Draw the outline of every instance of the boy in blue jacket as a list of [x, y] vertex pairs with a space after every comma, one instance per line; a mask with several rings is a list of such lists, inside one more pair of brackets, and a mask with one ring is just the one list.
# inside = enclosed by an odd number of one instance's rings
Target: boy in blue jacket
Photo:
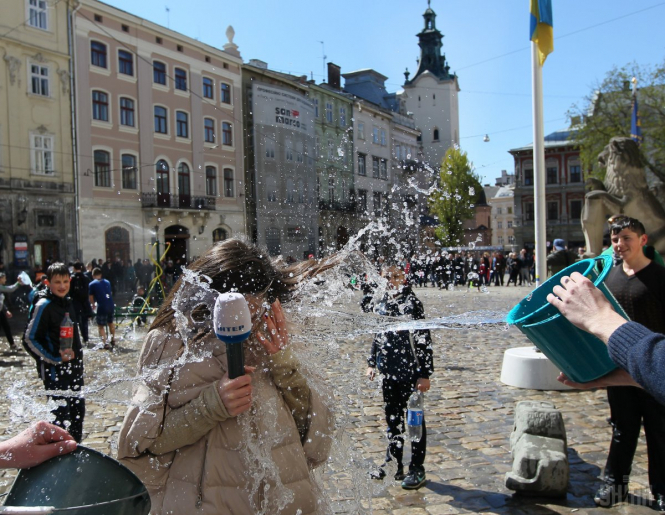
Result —
[[[24, 349], [36, 360], [38, 375], [42, 380], [47, 391], [68, 391], [79, 392], [83, 386], [83, 353], [72, 302], [68, 295], [70, 287], [70, 275], [68, 267], [62, 263], [55, 263], [49, 266], [47, 273], [49, 286], [43, 290], [36, 293], [30, 309], [28, 324], [23, 338]], [[60, 404], [53, 412], [55, 416], [55, 424], [68, 430], [77, 442], [81, 443], [85, 408], [85, 401], [82, 397], [72, 396], [63, 397], [54, 395], [50, 397]], [[61, 349], [60, 344], [61, 325], [67, 312], [73, 322], [73, 342], [71, 348]]]
[[[411, 460], [408, 474], [404, 474], [403, 462], [404, 434], [404, 415], [409, 397], [415, 389], [425, 393], [430, 387], [430, 376], [433, 372], [433, 357], [431, 336], [429, 330], [416, 330], [379, 333], [375, 335], [368, 361], [367, 377], [373, 381], [377, 368], [382, 377], [382, 388], [389, 443], [386, 454], [386, 464], [394, 459], [397, 463], [396, 480], [401, 480], [403, 489], [418, 489], [426, 482], [424, 463], [426, 452], [426, 428], [424, 418], [422, 425], [422, 438], [417, 442], [412, 442]], [[379, 302], [374, 304], [373, 311], [381, 315], [394, 317], [407, 315], [416, 320], [425, 319], [423, 305], [406, 282], [405, 273], [397, 267], [390, 267], [382, 270], [382, 276], [388, 279], [390, 290]], [[375, 479], [382, 479], [386, 476], [383, 465], [369, 475]]]

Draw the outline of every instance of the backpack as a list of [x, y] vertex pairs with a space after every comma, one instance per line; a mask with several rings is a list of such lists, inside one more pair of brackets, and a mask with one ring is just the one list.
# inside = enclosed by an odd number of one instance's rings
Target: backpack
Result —
[[81, 274], [75, 274], [71, 276], [70, 289], [70, 296], [75, 300], [81, 302], [85, 302], [88, 298], [89, 293], [88, 290], [88, 283], [85, 277]]

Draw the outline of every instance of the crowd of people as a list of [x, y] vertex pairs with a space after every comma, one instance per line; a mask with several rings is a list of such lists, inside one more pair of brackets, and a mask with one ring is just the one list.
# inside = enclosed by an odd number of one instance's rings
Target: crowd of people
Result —
[[[153, 503], [153, 512], [199, 510], [203, 513], [247, 513], [268, 507], [276, 512], [315, 513], [321, 501], [310, 472], [328, 459], [334, 430], [333, 404], [311, 382], [290, 346], [289, 326], [282, 306], [296, 299], [302, 283], [337, 265], [335, 258], [290, 263], [270, 258], [259, 248], [243, 240], [231, 239], [217, 244], [187, 267], [211, 282], [204, 287], [178, 277], [181, 268], [172, 262], [163, 264], [169, 293], [149, 329], [139, 359], [140, 383], [122, 426], [117, 456], [146, 483]], [[604, 340], [619, 370], [589, 384], [574, 383], [562, 375], [559, 380], [576, 388], [607, 387], [612, 435], [603, 482], [593, 500], [606, 508], [626, 499], [632, 462], [642, 423], [647, 437], [650, 485], [656, 509], [665, 513], [665, 448], [661, 436], [665, 427], [665, 390], [661, 367], [665, 366], [665, 270], [648, 247], [644, 227], [638, 220], [618, 215], [609, 220], [614, 265], [604, 282], [633, 321], [622, 320], [590, 281], [577, 273], [563, 277], [548, 298], [571, 322]], [[28, 324], [22, 341], [36, 362], [38, 375], [59, 405], [54, 414], [56, 426], [67, 429], [71, 436], [51, 429], [51, 439], [16, 437], [17, 455], [29, 457], [7, 465], [17, 466], [71, 450], [82, 440], [85, 399], [76, 395], [83, 385], [83, 342], [89, 338], [86, 322], [96, 304], [98, 326], [112, 328], [112, 309], [103, 303], [124, 287], [144, 293], [143, 283], [151, 280], [154, 270], [138, 261], [129, 274], [121, 261], [88, 264], [75, 263], [71, 271], [63, 263], [52, 263], [35, 285]], [[369, 473], [372, 478], [382, 481], [390, 469], [405, 489], [416, 489], [425, 484], [426, 428], [423, 417], [420, 437], [412, 441], [408, 471], [403, 461], [406, 404], [413, 391], [428, 392], [434, 368], [432, 341], [428, 330], [403, 330], [376, 334], [369, 352], [367, 378], [381, 377], [388, 444], [384, 463]], [[458, 252], [414, 256], [408, 263], [378, 266], [388, 286], [381, 288], [363, 281], [362, 309], [384, 316], [426, 317], [413, 287], [532, 285], [534, 258], [525, 248], [520, 253]], [[209, 288], [218, 293], [234, 291], [244, 294], [252, 315], [252, 328], [245, 350], [245, 376], [228, 379], [225, 347], [220, 345], [212, 325], [209, 301], [186, 307], [186, 326], [176, 325], [174, 315], [183, 299], [196, 298]], [[556, 239], [547, 258], [549, 274], [556, 274], [584, 255], [567, 249], [564, 240]], [[6, 279], [0, 271], [0, 301], [18, 285], [6, 286]], [[73, 332], [63, 340], [63, 320], [72, 317]], [[259, 457], [271, 463], [259, 473], [253, 468]], [[277, 437], [263, 438], [275, 424], [281, 429]], [[279, 495], [280, 488], [292, 491], [287, 505]], [[74, 395], [57, 396], [67, 389]]]
[[453, 286], [508, 286], [511, 282], [516, 286], [520, 285], [529, 286], [534, 282], [535, 271], [533, 254], [524, 248], [518, 253], [511, 252], [506, 256], [501, 252], [454, 251], [450, 252], [435, 252], [415, 255], [404, 265], [410, 284], [415, 287], [430, 287], [442, 289], [447, 289]]

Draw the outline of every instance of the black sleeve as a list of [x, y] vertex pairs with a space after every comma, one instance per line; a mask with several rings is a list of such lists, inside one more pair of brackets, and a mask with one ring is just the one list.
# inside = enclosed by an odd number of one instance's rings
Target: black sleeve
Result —
[[370, 354], [367, 359], [368, 366], [371, 367], [376, 368], [376, 357], [378, 350], [379, 352], [378, 337], [380, 335], [376, 335], [373, 340], [370, 352]]
[[[433, 354], [431, 334], [429, 329], [417, 330], [413, 332], [413, 338], [416, 355], [420, 367], [419, 376], [423, 378], [429, 378], [434, 371], [433, 362]], [[425, 319], [424, 309], [421, 301], [414, 295], [411, 297], [412, 309], [412, 318], [415, 320], [421, 320]]]

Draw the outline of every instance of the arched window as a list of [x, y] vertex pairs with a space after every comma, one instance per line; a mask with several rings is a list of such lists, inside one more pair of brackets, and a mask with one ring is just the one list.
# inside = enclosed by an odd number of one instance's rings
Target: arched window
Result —
[[218, 228], [214, 230], [212, 235], [213, 239], [213, 243], [219, 242], [224, 240], [228, 238], [227, 231], [222, 228]]
[[179, 203], [180, 207], [186, 208], [190, 207], [190, 170], [189, 166], [185, 163], [181, 162], [178, 166], [178, 187]]
[[439, 141], [439, 130], [438, 128], [434, 128], [433, 133], [433, 141]]
[[169, 168], [168, 163], [164, 160], [159, 160], [156, 165], [156, 186], [158, 198], [158, 206], [169, 206], [170, 202]]
[[102, 150], [96, 150], [94, 153], [94, 185], [98, 187], [111, 187], [110, 157], [110, 153]]
[[215, 166], [209, 165], [205, 167], [206, 175], [206, 196], [217, 196], [217, 170]]
[[223, 145], [232, 146], [233, 144], [232, 129], [232, 125], [227, 122], [222, 122], [222, 141]]

